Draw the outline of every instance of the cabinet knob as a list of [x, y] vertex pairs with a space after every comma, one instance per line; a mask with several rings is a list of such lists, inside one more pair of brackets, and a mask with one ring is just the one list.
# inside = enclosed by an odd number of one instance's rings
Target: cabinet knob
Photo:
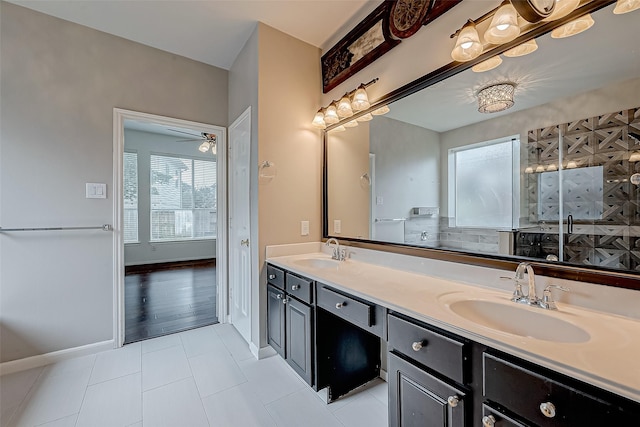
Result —
[[411, 346], [413, 350], [417, 352], [421, 350], [426, 344], [426, 342], [424, 341], [415, 341], [417, 342], [413, 342]]
[[556, 413], [556, 409], [554, 404], [550, 402], [545, 402], [540, 404], [540, 410], [544, 416], [548, 418], [551, 418], [555, 417]]
[[482, 419], [482, 423], [483, 427], [494, 427], [496, 422], [496, 420], [494, 416], [492, 415], [487, 415], [489, 416], [484, 416]]
[[456, 395], [452, 396], [449, 396], [447, 399], [448, 404], [452, 407], [456, 407], [458, 404], [460, 400], [460, 398]]
[[279, 300], [283, 298], [283, 295], [281, 294], [277, 294], [276, 297], [276, 299], [280, 299]]
[[336, 303], [336, 309], [340, 309], [344, 307], [347, 304], [345, 303]]
[[300, 285], [292, 285], [291, 289], [294, 291], [300, 289]]
[[283, 304], [287, 304], [288, 300], [287, 298], [283, 298], [282, 301]]
[[275, 279], [276, 277], [276, 275], [274, 274], [270, 274], [269, 276], [268, 274], [268, 279], [271, 280]]

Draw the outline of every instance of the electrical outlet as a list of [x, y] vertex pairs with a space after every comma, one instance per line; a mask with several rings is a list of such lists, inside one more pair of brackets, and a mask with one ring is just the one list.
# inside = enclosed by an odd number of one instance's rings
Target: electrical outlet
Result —
[[334, 230], [333, 230], [335, 234], [340, 234], [341, 232], [341, 220], [334, 220]]
[[376, 204], [379, 205], [383, 205], [383, 197], [381, 196], [377, 196], [376, 199]]
[[309, 221], [304, 220], [302, 221], [301, 222], [301, 236], [308, 236], [309, 234]]

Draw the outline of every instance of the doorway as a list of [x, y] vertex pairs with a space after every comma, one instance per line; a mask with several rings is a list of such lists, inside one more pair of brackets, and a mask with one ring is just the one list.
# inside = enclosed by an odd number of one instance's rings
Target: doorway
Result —
[[223, 321], [226, 310], [226, 288], [217, 284], [226, 284], [225, 217], [226, 180], [225, 173], [225, 154], [226, 132], [223, 127], [116, 109], [114, 113], [114, 211], [115, 239], [114, 248], [116, 264], [114, 295], [115, 338], [118, 345], [155, 337]]

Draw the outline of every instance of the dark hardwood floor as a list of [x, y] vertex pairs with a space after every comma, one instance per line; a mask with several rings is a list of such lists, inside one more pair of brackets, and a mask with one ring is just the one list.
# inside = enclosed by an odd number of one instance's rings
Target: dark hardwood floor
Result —
[[127, 267], [125, 275], [125, 344], [219, 322], [216, 315], [216, 276], [215, 259], [197, 262]]

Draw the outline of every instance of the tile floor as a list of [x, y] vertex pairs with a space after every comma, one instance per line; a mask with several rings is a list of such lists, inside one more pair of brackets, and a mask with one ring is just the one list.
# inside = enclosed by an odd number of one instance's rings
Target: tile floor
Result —
[[374, 427], [387, 425], [387, 385], [379, 379], [358, 392], [326, 406], [278, 355], [257, 361], [253, 358], [246, 344], [232, 326], [219, 324], [128, 345], [122, 348], [0, 377], [0, 427], [32, 426], [61, 427], [164, 427], [235, 426]]

